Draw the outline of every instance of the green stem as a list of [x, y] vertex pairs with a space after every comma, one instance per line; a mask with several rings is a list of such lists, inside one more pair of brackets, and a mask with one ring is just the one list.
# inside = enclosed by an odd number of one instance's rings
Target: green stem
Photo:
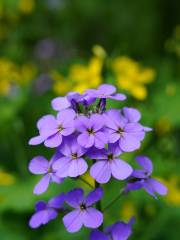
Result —
[[91, 188], [94, 189], [94, 186], [92, 185], [87, 181], [83, 178], [81, 177], [77, 178], [80, 180]]
[[[101, 200], [97, 202], [96, 205], [96, 209], [98, 209], [101, 213], [102, 211], [102, 209]], [[95, 188], [101, 187], [100, 186], [100, 184], [99, 183], [95, 181]], [[99, 230], [103, 231], [103, 223], [99, 228]]]
[[124, 193], [124, 187], [117, 196], [104, 208], [103, 207], [103, 212], [108, 211], [106, 210], [110, 210], [109, 209], [115, 202], [119, 200], [119, 199]]

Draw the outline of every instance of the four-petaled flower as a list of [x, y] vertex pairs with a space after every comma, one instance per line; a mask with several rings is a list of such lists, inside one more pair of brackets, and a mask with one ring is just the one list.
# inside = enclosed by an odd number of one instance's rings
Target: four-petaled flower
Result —
[[56, 118], [52, 115], [47, 115], [43, 117], [38, 121], [37, 126], [39, 130], [39, 136], [34, 137], [30, 139], [29, 144], [31, 145], [35, 145], [39, 144], [43, 142], [46, 147], [54, 148], [59, 146], [62, 142], [62, 138], [69, 135], [73, 133], [75, 129], [74, 126], [74, 121], [73, 121], [76, 115], [76, 113], [71, 109], [65, 109], [58, 113]]
[[94, 146], [99, 149], [105, 148], [104, 147], [106, 143], [107, 145], [107, 137], [105, 133], [103, 132], [103, 128], [105, 124], [103, 117], [99, 114], [92, 114], [90, 117], [90, 118], [83, 116], [78, 117], [76, 120], [75, 125], [78, 132], [79, 130], [80, 134], [77, 138], [78, 143], [83, 147], [88, 148]]
[[46, 191], [48, 187], [50, 182], [61, 183], [63, 180], [63, 178], [61, 178], [57, 175], [57, 171], [53, 168], [53, 165], [56, 161], [61, 155], [59, 153], [55, 153], [57, 154], [54, 154], [50, 161], [41, 156], [34, 157], [30, 162], [29, 165], [29, 171], [34, 174], [44, 174], [44, 175], [35, 187], [34, 189], [34, 193], [36, 194], [40, 194]]
[[134, 218], [131, 218], [129, 222], [127, 223], [125, 223], [121, 221], [119, 221], [112, 225], [106, 228], [104, 232], [102, 232], [98, 230], [93, 230], [90, 235], [90, 240], [127, 240], [132, 233], [132, 226], [134, 222]]
[[108, 139], [110, 143], [114, 143], [118, 141], [120, 147], [122, 151], [126, 152], [130, 152], [140, 148], [140, 144], [143, 139], [145, 135], [145, 131], [143, 126], [137, 122], [129, 122], [130, 118], [128, 119], [121, 114], [119, 110], [112, 109], [103, 114], [105, 120], [106, 128], [107, 134], [108, 132], [109, 139]]
[[88, 150], [80, 146], [77, 142], [77, 137], [75, 136], [70, 137], [72, 138], [67, 138], [59, 148], [59, 151], [63, 156], [56, 161], [53, 165], [53, 168], [56, 169], [58, 177], [76, 177], [83, 174], [87, 171], [88, 167], [88, 166], [86, 162], [83, 158], [83, 156], [86, 152]]
[[118, 158], [121, 153], [122, 153], [118, 145], [116, 144], [109, 144], [108, 149], [97, 150], [97, 149], [90, 150], [87, 154], [90, 158], [97, 160], [97, 162], [93, 164], [90, 170], [90, 175], [99, 183], [106, 183], [110, 180], [111, 176], [111, 175], [115, 178], [119, 180], [123, 180], [130, 176], [133, 170], [131, 166], [129, 164]]
[[160, 195], [166, 195], [167, 193], [167, 189], [162, 183], [155, 179], [151, 177], [153, 169], [153, 166], [151, 161], [148, 157], [144, 156], [139, 156], [135, 158], [137, 162], [142, 168], [143, 169], [135, 170], [134, 170], [131, 176], [130, 180], [125, 189], [126, 192], [133, 190], [137, 190], [141, 188], [144, 188], [146, 192], [153, 196], [155, 198], [157, 198], [158, 197], [154, 194], [157, 193]]
[[101, 199], [103, 194], [102, 188], [96, 188], [96, 189], [90, 192], [87, 196], [88, 197], [84, 197], [84, 193], [82, 189], [75, 189], [69, 192], [66, 196], [66, 203], [73, 208], [75, 208], [76, 209], [72, 211], [63, 217], [63, 222], [68, 232], [76, 232], [80, 230], [80, 229], [83, 225], [88, 228], [97, 228], [102, 224], [103, 220], [103, 214], [98, 210], [92, 207], [92, 205], [93, 205]]
[[46, 224], [50, 221], [54, 219], [58, 216], [58, 212], [61, 208], [63, 211], [63, 206], [65, 199], [65, 194], [63, 193], [55, 197], [48, 201], [48, 203], [41, 201], [37, 202], [35, 208], [35, 212], [32, 216], [29, 222], [30, 227], [33, 228], [37, 228], [42, 225]]
[[84, 92], [91, 97], [102, 99], [109, 99], [107, 98], [112, 99], [122, 101], [126, 99], [126, 96], [124, 94], [114, 93], [116, 92], [116, 88], [112, 85], [108, 84], [103, 84], [99, 86], [97, 90], [95, 89], [89, 89]]

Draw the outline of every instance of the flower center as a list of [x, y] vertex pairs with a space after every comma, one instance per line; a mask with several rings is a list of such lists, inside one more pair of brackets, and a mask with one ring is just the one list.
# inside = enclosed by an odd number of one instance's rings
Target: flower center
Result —
[[109, 161], [113, 160], [113, 154], [111, 153], [107, 155], [107, 157]]
[[88, 134], [93, 135], [95, 133], [93, 129], [92, 128], [88, 128], [90, 129], [87, 129]]
[[59, 125], [58, 128], [59, 133], [60, 132], [64, 129], [62, 125]]
[[116, 132], [121, 135], [125, 132], [124, 131], [123, 129], [119, 127], [117, 131]]
[[81, 210], [86, 210], [86, 205], [85, 204], [81, 204], [80, 207]]
[[48, 167], [47, 173], [48, 171], [48, 173], [52, 173], [53, 171], [52, 167]]
[[73, 160], [77, 159], [78, 156], [77, 153], [73, 153], [72, 152], [71, 157]]

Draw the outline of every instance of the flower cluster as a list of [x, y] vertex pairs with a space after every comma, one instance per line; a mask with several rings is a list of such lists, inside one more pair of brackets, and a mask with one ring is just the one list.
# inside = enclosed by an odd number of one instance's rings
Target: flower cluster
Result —
[[[103, 191], [102, 184], [108, 183], [111, 177], [121, 181], [126, 180], [124, 188], [121, 190], [121, 194], [127, 194], [129, 191], [143, 188], [151, 195], [156, 197], [155, 192], [165, 196], [167, 191], [166, 187], [156, 180], [151, 177], [152, 173], [152, 163], [147, 157], [141, 156], [137, 157], [136, 160], [142, 168], [141, 170], [133, 170], [132, 166], [121, 158], [122, 152], [131, 152], [140, 148], [141, 143], [145, 136], [151, 129], [140, 124], [141, 114], [137, 109], [126, 107], [119, 109], [106, 109], [106, 103], [107, 99], [111, 99], [119, 101], [123, 101], [127, 98], [124, 94], [116, 93], [116, 88], [112, 85], [108, 84], [104, 84], [95, 89], [88, 89], [82, 94], [71, 92], [64, 97], [58, 97], [52, 100], [52, 108], [58, 112], [56, 116], [52, 115], [47, 115], [41, 118], [37, 123], [37, 127], [39, 132], [38, 136], [31, 138], [29, 142], [30, 145], [37, 145], [43, 143], [46, 147], [55, 149], [55, 153], [49, 161], [42, 156], [33, 157], [29, 165], [29, 169], [31, 173], [44, 175], [34, 188], [34, 194], [40, 194], [46, 191], [51, 181], [61, 185], [69, 176], [75, 180], [83, 180], [83, 176], [88, 170], [95, 183], [95, 188], [85, 196], [83, 189], [79, 188], [74, 189], [67, 193], [63, 193], [47, 202], [41, 201], [36, 204], [36, 211], [30, 220], [30, 227], [35, 228], [56, 218], [60, 211], [63, 215], [63, 223], [68, 232], [77, 232], [84, 226], [93, 230], [90, 234], [90, 240], [126, 240], [131, 234], [134, 218], [127, 223], [119, 221], [108, 227], [103, 230], [104, 213], [106, 208], [112, 204], [110, 204], [102, 209], [101, 202], [103, 195]], [[92, 184], [86, 183], [90, 186]]]

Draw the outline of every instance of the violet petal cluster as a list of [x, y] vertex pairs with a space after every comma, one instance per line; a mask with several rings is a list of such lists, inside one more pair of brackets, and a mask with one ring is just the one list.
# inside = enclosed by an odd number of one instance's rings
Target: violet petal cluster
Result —
[[[29, 164], [29, 171], [34, 174], [42, 176], [40, 180], [36, 185], [34, 189], [34, 194], [42, 194], [47, 190], [51, 182], [58, 184], [62, 184], [69, 178], [76, 180], [83, 180], [83, 175], [88, 172], [94, 180], [96, 187], [86, 195], [82, 188], [76, 188], [66, 193], [62, 193], [48, 202], [40, 201], [36, 204], [35, 211], [29, 222], [30, 227], [36, 228], [56, 218], [60, 211], [63, 216], [62, 221], [67, 231], [71, 233], [79, 231], [83, 227], [94, 229], [90, 235], [90, 240], [126, 240], [131, 234], [132, 230], [133, 218], [127, 223], [119, 221], [100, 231], [100, 226], [102, 229], [104, 218], [104, 213], [101, 207], [103, 194], [102, 184], [108, 184], [112, 177], [117, 181], [121, 181], [125, 180], [128, 182], [124, 191], [127, 193], [132, 190], [143, 188], [150, 194], [156, 197], [155, 193], [162, 195], [166, 194], [167, 190], [161, 183], [151, 177], [152, 171], [152, 162], [146, 157], [139, 156], [136, 160], [143, 169], [137, 170], [133, 170], [130, 164], [125, 161], [121, 155], [125, 152], [131, 152], [140, 148], [146, 133], [152, 130], [151, 128], [144, 126], [140, 123], [141, 115], [137, 109], [128, 107], [123, 107], [120, 109], [107, 109], [106, 103], [108, 99], [122, 101], [126, 99], [125, 94], [116, 93], [116, 89], [113, 85], [107, 84], [103, 84], [96, 89], [88, 89], [82, 94], [75, 92], [70, 92], [64, 97], [58, 97], [52, 100], [52, 106], [53, 110], [57, 111], [56, 115], [47, 115], [42, 117], [37, 123], [38, 135], [30, 139], [29, 145], [37, 145], [43, 143], [45, 147], [54, 149], [54, 154], [49, 162], [44, 156], [37, 156], [32, 159]], [[88, 183], [88, 186], [93, 186]]]

